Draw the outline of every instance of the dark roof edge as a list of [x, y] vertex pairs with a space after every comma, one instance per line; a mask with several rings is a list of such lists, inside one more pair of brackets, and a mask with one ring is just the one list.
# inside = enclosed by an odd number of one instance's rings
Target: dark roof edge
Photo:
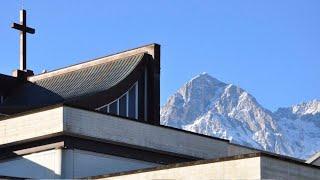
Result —
[[57, 103], [59, 104], [50, 105], [39, 108], [29, 110], [18, 113], [13, 114], [9, 115], [5, 115], [4, 117], [0, 117], [0, 121], [9, 119], [25, 115], [33, 114], [34, 113], [41, 112], [46, 110], [53, 109], [59, 107], [61, 107], [65, 104], [61, 103]]
[[4, 176], [0, 175], [0, 179], [16, 179], [14, 180], [22, 179], [27, 179], [29, 178], [23, 177], [18, 177], [8, 176]]
[[315, 168], [320, 170], [320, 167], [315, 165], [309, 164], [289, 158], [288, 158], [284, 156], [276, 155], [269, 153], [257, 152], [259, 153], [252, 153], [233, 156], [218, 158], [207, 160], [202, 160], [187, 162], [173, 164], [167, 165], [162, 165], [157, 167], [141, 169], [123, 172], [107, 174], [106, 175], [92, 176], [84, 178], [86, 179], [94, 179], [119, 176], [134, 174], [142, 173], [161, 170], [176, 168], [185, 167], [189, 166], [206, 164], [219, 162], [236, 160], [243, 159], [259, 157], [266, 157], [275, 159], [289, 162], [309, 167]]
[[154, 43], [145, 45], [139, 47], [126, 50], [108, 55], [88, 60], [83, 62], [60, 68], [50, 71], [46, 73], [35, 75], [28, 78], [29, 81], [34, 81], [45, 78], [48, 76], [57, 74], [64, 73], [62, 72], [59, 73], [59, 71], [68, 71], [68, 70], [72, 71], [73, 67], [75, 69], [77, 69], [78, 66], [89, 66], [92, 64], [98, 64], [99, 62], [104, 63], [101, 61], [110, 61], [120, 59], [122, 58], [131, 56], [142, 53], [146, 53], [151, 55], [154, 56], [154, 52], [156, 47], [161, 45]]
[[17, 78], [12, 76], [0, 73], [0, 77], [3, 78], [14, 80], [17, 80]]

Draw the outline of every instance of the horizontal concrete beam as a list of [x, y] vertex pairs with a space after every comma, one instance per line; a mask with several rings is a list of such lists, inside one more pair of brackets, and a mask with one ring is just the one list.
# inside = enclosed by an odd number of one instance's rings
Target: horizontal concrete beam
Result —
[[320, 167], [315, 166], [283, 157], [279, 157], [274, 155], [262, 153], [253, 153], [244, 155], [227, 157], [215, 159], [195, 161], [183, 163], [173, 164], [151, 168], [142, 169], [124, 172], [101, 175], [92, 177], [88, 177], [88, 179], [142, 179], [308, 179], [312, 180], [319, 179], [320, 175]]
[[16, 142], [48, 135], [63, 132], [63, 107], [56, 107], [51, 109], [47, 109], [43, 111], [26, 114], [12, 117], [9, 117], [5, 119], [0, 120], [0, 147], [7, 144], [13, 144]]
[[54, 107], [40, 111], [0, 120], [0, 147], [26, 140], [31, 141], [40, 137], [58, 134], [70, 134], [82, 137], [95, 138], [103, 141], [127, 145], [132, 147], [178, 154], [205, 159], [207, 159], [257, 152], [254, 150], [234, 145], [224, 140], [220, 140], [166, 127], [153, 125], [145, 123], [90, 111], [67, 106], [62, 106], [58, 107]]

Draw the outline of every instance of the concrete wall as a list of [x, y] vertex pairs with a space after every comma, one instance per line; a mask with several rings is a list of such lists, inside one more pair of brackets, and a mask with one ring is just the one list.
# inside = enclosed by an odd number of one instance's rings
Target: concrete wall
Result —
[[254, 152], [253, 150], [246, 148], [232, 145], [226, 141], [222, 141], [207, 137], [200, 136], [189, 133], [147, 124], [128, 120], [112, 116], [108, 116], [103, 114], [68, 107], [64, 107], [64, 123], [65, 131], [70, 133], [99, 138], [111, 141], [144, 147], [153, 149], [187, 155], [207, 159], [222, 157]]
[[64, 106], [43, 111], [11, 118], [0, 121], [0, 145], [34, 138], [38, 138], [42, 136], [49, 136], [54, 134], [63, 132], [77, 134], [83, 136], [98, 138], [119, 143], [123, 143], [133, 145], [164, 151], [187, 155], [207, 159], [234, 155], [253, 152], [253, 150], [238, 146], [232, 145], [226, 141], [222, 141], [207, 137], [200, 136], [176, 130], [133, 121], [117, 117], [102, 114], [90, 111], [83, 110]]
[[311, 163], [314, 165], [320, 166], [320, 158], [317, 159]]
[[[78, 109], [64, 106], [65, 107], [57, 107], [43, 111], [19, 116], [6, 119], [0, 121], [0, 146], [10, 143], [15, 143], [19, 141], [36, 139], [42, 136], [49, 137], [57, 133], [70, 133], [76, 135], [97, 138], [110, 142], [125, 144], [151, 149], [197, 157], [207, 159], [229, 156], [233, 155], [254, 152], [250, 149], [236, 146], [224, 141], [176, 130], [138, 122], [85, 110]], [[49, 178], [58, 177], [80, 177], [98, 175], [98, 173], [106, 174], [114, 172], [132, 170], [132, 169], [150, 167], [154, 165], [149, 163], [121, 158], [116, 159], [108, 157], [96, 156], [78, 151], [71, 156], [69, 152], [64, 150], [60, 157], [63, 161], [61, 166], [66, 167], [73, 167], [73, 172], [62, 168], [61, 172], [55, 169], [58, 161], [56, 157], [56, 152], [51, 156], [47, 154], [45, 156], [39, 153], [23, 156], [19, 159], [12, 159], [5, 162], [0, 162], [2, 172], [12, 173], [18, 170], [24, 175], [31, 178], [35, 176]], [[18, 174], [0, 174], [3, 175], [20, 175]], [[34, 171], [28, 169], [30, 165]], [[92, 172], [89, 167], [93, 167]], [[70, 161], [66, 160], [72, 157]], [[70, 166], [70, 162], [74, 163]], [[69, 176], [71, 172], [73, 176]], [[29, 156], [36, 159], [29, 158]], [[27, 169], [25, 171], [20, 169]]]
[[121, 180], [132, 179], [136, 180], [143, 179], [184, 179], [182, 180], [191, 179], [217, 179], [221, 180], [238, 179], [266, 179], [289, 180], [320, 180], [320, 169], [306, 165], [296, 163], [286, 160], [282, 160], [266, 156], [259, 156], [255, 157], [233, 160], [221, 161], [204, 164], [194, 165], [190, 165], [183, 167], [177, 167], [180, 165], [176, 165], [171, 168], [163, 169], [159, 168], [155, 170], [143, 172], [104, 178], [102, 177], [99, 179], [111, 179], [115, 180], [117, 179]]
[[0, 175], [9, 176], [28, 178], [60, 178], [61, 168], [61, 150], [57, 149], [56, 150], [52, 150], [36, 153], [31, 154], [20, 157], [0, 161]]
[[313, 155], [313, 156], [306, 160], [306, 163], [311, 164], [318, 166], [320, 166], [320, 152], [317, 153]]
[[103, 139], [107, 141], [111, 141], [164, 151], [192, 156], [207, 159], [222, 157], [254, 152], [255, 150], [233, 145], [225, 141], [214, 139], [172, 129], [137, 122], [117, 117], [79, 109], [64, 106], [50, 109], [39, 112], [23, 115], [0, 121], [0, 146], [6, 144], [36, 138], [43, 136], [48, 136], [63, 132]]
[[152, 167], [158, 166], [157, 164], [125, 158], [114, 156], [96, 153], [86, 151], [78, 150], [63, 150], [63, 161], [62, 178], [79, 178], [98, 175], [126, 171]]
[[319, 180], [320, 178], [320, 169], [318, 168], [309, 167], [294, 163], [268, 157], [261, 157], [261, 168], [262, 176], [260, 176], [264, 179], [282, 179], [299, 180], [303, 179], [304, 180]]
[[159, 166], [157, 164], [125, 158], [78, 150], [55, 149], [31, 154], [20, 157], [0, 161], [0, 175], [5, 176], [10, 176], [28, 178], [37, 178], [35, 179], [43, 178], [47, 179], [64, 178], [78, 178], [112, 173]]
[[[175, 130], [133, 121], [89, 111], [68, 107], [57, 107], [42, 112], [38, 112], [11, 118], [0, 121], [0, 145], [11, 143], [18, 141], [36, 138], [43, 136], [48, 136], [60, 132], [70, 133], [81, 136], [86, 136], [114, 142], [133, 145], [158, 150], [198, 157], [206, 159], [211, 159], [230, 156], [237, 154], [246, 154], [254, 151], [253, 150], [233, 145], [227, 142]], [[155, 164], [123, 158], [75, 150], [60, 150], [56, 149], [22, 156], [22, 157], [5, 160], [0, 161], [0, 174], [8, 176], [16, 176], [32, 178], [78, 177], [91, 176], [135, 169], [155, 166]], [[238, 177], [247, 178], [258, 178], [257, 173], [261, 174], [263, 178], [283, 178], [290, 177], [290, 179], [317, 179], [320, 175], [318, 169], [276, 159], [265, 157], [258, 161], [257, 158], [253, 158], [212, 163], [209, 165], [198, 165], [191, 167], [183, 167], [166, 170], [160, 170], [156, 172], [150, 172], [140, 176], [144, 179], [150, 177], [159, 178], [180, 177], [184, 179], [189, 178], [193, 179], [198, 178], [216, 177], [221, 179], [226, 178], [234, 178]], [[261, 161], [262, 170], [259, 169]]]
[[167, 169], [160, 170], [141, 173], [126, 175], [107, 178], [102, 178], [100, 179], [125, 180], [140, 180], [163, 179], [191, 180], [202, 179], [217, 179], [221, 180], [240, 179], [260, 179], [260, 159], [258, 156], [253, 158], [225, 161], [213, 163], [196, 165], [190, 166]]
[[34, 138], [63, 131], [63, 107], [59, 107], [40, 112], [34, 113], [11, 118], [10, 119], [0, 120], [0, 145], [11, 143], [18, 141]]

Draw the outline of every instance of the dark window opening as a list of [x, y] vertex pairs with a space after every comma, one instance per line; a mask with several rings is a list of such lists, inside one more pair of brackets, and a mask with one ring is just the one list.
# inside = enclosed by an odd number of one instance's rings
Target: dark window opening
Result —
[[146, 94], [145, 89], [145, 78], [144, 74], [142, 74], [139, 79], [138, 82], [138, 93], [137, 91], [138, 95], [138, 119], [142, 121], [145, 121], [145, 92]]
[[109, 105], [109, 112], [110, 114], [114, 114], [116, 115], [119, 113], [117, 111], [118, 107], [118, 103], [119, 102], [115, 101]]
[[145, 112], [144, 104], [145, 106], [145, 88], [144, 75], [142, 75], [136, 83], [125, 93], [114, 101], [97, 109], [101, 112], [122, 116], [144, 121]]
[[107, 113], [108, 111], [108, 106], [106, 106], [104, 107], [99, 109], [100, 112]]
[[127, 116], [127, 98], [126, 94], [122, 96], [119, 100], [119, 115], [122, 116]]
[[129, 106], [128, 104], [129, 109], [128, 116], [131, 118], [136, 118], [136, 85], [135, 85], [130, 89], [129, 94]]

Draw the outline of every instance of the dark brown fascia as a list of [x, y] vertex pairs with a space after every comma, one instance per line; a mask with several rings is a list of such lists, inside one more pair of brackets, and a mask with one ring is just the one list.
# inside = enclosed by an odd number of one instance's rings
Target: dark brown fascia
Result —
[[153, 48], [153, 60], [148, 62], [147, 74], [148, 74], [147, 84], [148, 88], [147, 97], [148, 101], [147, 112], [147, 117], [149, 121], [149, 123], [157, 125], [160, 125], [160, 66], [161, 62], [160, 61], [161, 49], [160, 45], [155, 44]]

